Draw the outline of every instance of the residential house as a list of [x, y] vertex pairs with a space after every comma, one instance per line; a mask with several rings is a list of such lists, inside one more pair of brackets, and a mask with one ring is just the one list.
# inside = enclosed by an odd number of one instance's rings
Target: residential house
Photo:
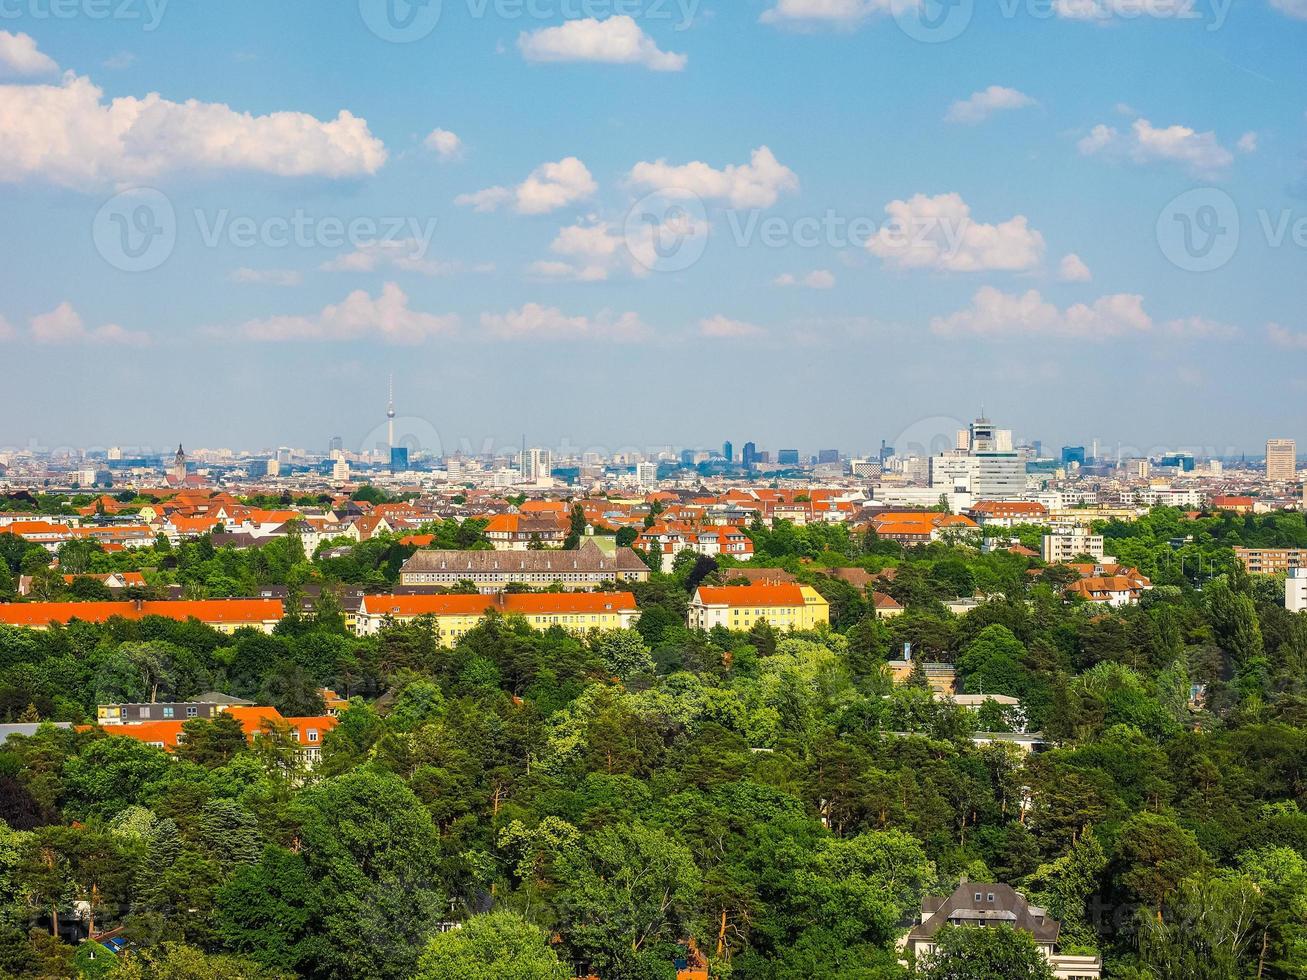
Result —
[[523, 551], [544, 547], [561, 547], [570, 532], [570, 521], [565, 515], [497, 514], [490, 519], [484, 531], [485, 537], [497, 551]]
[[829, 603], [811, 586], [792, 584], [713, 587], [699, 586], [687, 610], [687, 625], [692, 629], [709, 630], [718, 626], [734, 630], [749, 630], [761, 619], [779, 630], [810, 630], [829, 623]]
[[1057, 952], [1061, 923], [1049, 916], [1046, 910], [1030, 904], [1026, 897], [1007, 884], [971, 882], [964, 880], [950, 896], [923, 898], [919, 923], [911, 929], [901, 942], [900, 948], [913, 956], [917, 963], [928, 962], [936, 947], [936, 935], [945, 926], [972, 928], [1010, 928], [1031, 934], [1057, 980], [1100, 980], [1102, 969], [1101, 959], [1096, 956], [1061, 955]]

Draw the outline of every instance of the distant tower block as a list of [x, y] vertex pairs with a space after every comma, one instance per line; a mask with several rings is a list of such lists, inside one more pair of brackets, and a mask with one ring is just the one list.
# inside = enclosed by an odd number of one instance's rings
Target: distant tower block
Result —
[[389, 398], [387, 414], [388, 424], [388, 449], [392, 450], [395, 448], [394, 427], [394, 420], [396, 415], [393, 392], [393, 375], [390, 375]]

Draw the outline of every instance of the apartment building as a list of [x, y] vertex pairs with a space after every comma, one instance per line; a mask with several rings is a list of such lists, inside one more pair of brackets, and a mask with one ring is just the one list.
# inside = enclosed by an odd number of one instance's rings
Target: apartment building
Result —
[[708, 557], [726, 556], [745, 562], [752, 560], [754, 553], [753, 541], [741, 527], [728, 525], [696, 527], [670, 522], [657, 524], [641, 533], [634, 545], [645, 552], [660, 555], [661, 569], [664, 573], [671, 573], [677, 555], [686, 550]]
[[93, 623], [104, 623], [113, 618], [139, 620], [152, 616], [159, 616], [183, 622], [195, 619], [223, 633], [233, 633], [242, 628], [254, 628], [270, 634], [283, 617], [284, 609], [282, 602], [274, 599], [220, 599], [213, 600], [70, 602], [47, 602], [0, 604], [0, 625], [45, 630], [52, 624], [66, 625], [74, 620]]
[[1047, 564], [1064, 564], [1074, 562], [1079, 556], [1088, 555], [1098, 561], [1104, 559], [1105, 540], [1102, 535], [1094, 534], [1081, 526], [1067, 530], [1044, 535], [1042, 541], [1042, 559]]
[[1281, 482], [1288, 483], [1295, 482], [1297, 478], [1297, 464], [1296, 441], [1292, 439], [1270, 439], [1266, 446], [1266, 473], [1268, 482]]
[[1307, 568], [1307, 549], [1265, 549], [1237, 547], [1233, 549], [1249, 574], [1276, 575], [1287, 574], [1298, 568]]
[[356, 618], [355, 631], [360, 636], [374, 635], [390, 625], [428, 619], [433, 622], [442, 645], [451, 646], [491, 612], [522, 618], [534, 629], [545, 630], [555, 626], [577, 633], [632, 628], [640, 616], [633, 593], [569, 593], [477, 595], [365, 595]]
[[691, 629], [709, 630], [719, 625], [732, 630], [748, 630], [762, 619], [779, 630], [810, 630], [829, 623], [829, 604], [814, 588], [795, 584], [759, 584], [757, 585], [714, 587], [702, 586], [697, 589], [687, 611], [687, 623]]

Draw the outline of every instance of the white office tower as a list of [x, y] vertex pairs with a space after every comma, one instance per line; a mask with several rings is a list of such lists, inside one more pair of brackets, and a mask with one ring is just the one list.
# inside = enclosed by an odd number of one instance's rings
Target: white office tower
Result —
[[942, 493], [970, 494], [974, 500], [1006, 500], [1023, 498], [1026, 492], [1026, 463], [1021, 454], [1014, 449], [1011, 431], [996, 428], [990, 420], [982, 418], [973, 422], [967, 430], [958, 431], [957, 449], [932, 457], [930, 465], [930, 486]]
[[1285, 606], [1291, 612], [1298, 613], [1307, 611], [1307, 568], [1292, 568], [1286, 580], [1286, 595]]

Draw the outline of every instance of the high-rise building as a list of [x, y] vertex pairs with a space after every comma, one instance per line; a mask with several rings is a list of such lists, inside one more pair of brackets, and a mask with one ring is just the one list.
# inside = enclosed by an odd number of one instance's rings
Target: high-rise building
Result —
[[339, 435], [331, 437], [329, 442], [328, 455], [330, 456], [343, 450], [343, 437]]
[[778, 451], [777, 458], [778, 464], [784, 466], [798, 466], [800, 463], [800, 455], [798, 449], [784, 449]]
[[1074, 463], [1083, 466], [1086, 461], [1086, 449], [1082, 446], [1064, 446], [1061, 451], [1061, 461], [1064, 466], [1068, 466]]
[[723, 458], [729, 463], [734, 463], [734, 447], [732, 441], [726, 441], [723, 445], [722, 452]]
[[743, 446], [742, 462], [745, 467], [752, 467], [757, 461], [757, 448], [755, 442], [748, 442]]
[[1296, 441], [1292, 439], [1270, 439], [1266, 446], [1266, 461], [1267, 479], [1272, 482], [1295, 482], [1297, 477]]
[[409, 451], [407, 447], [403, 446], [392, 446], [390, 450], [390, 469], [392, 473], [405, 472], [409, 469]]
[[644, 461], [636, 464], [636, 483], [642, 487], [648, 487], [656, 485], [658, 468], [656, 463]]
[[820, 465], [826, 465], [839, 463], [840, 459], [840, 454], [838, 449], [823, 449], [818, 452], [817, 463]]
[[976, 500], [997, 500], [1020, 499], [1026, 493], [1026, 462], [1021, 453], [1014, 449], [1010, 430], [998, 429], [990, 420], [982, 418], [973, 422], [968, 429], [958, 432], [957, 448], [932, 457], [930, 461], [930, 487], [945, 493], [969, 494]]
[[552, 473], [552, 455], [550, 450], [542, 448], [532, 448], [524, 451], [521, 462], [521, 478], [523, 482], [534, 483], [548, 479]]

